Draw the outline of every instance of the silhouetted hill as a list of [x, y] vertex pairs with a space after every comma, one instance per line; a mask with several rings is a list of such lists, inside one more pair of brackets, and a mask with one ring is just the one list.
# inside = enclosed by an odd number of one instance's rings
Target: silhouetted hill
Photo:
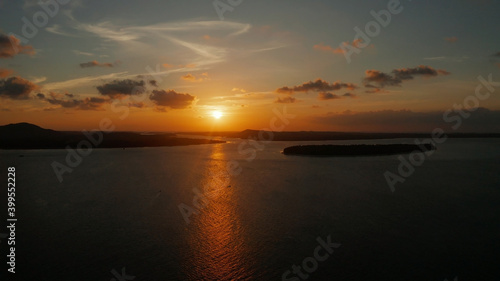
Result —
[[61, 133], [53, 130], [47, 129], [42, 128], [36, 125], [23, 122], [25, 123], [9, 124], [4, 126], [0, 126], [0, 139], [4, 140], [8, 139], [13, 140], [19, 139], [38, 138], [52, 138], [61, 136]]
[[[62, 149], [68, 146], [74, 148], [83, 141], [89, 141], [88, 137], [81, 132], [64, 132], [45, 129], [35, 125], [27, 123], [19, 123], [0, 126], [0, 149]], [[99, 132], [103, 136], [102, 141], [98, 144], [97, 148], [110, 148], [143, 147], [174, 146], [219, 143], [225, 142], [221, 141], [202, 139], [179, 138], [174, 134], [164, 133], [149, 135], [143, 135], [139, 133], [129, 132]]]

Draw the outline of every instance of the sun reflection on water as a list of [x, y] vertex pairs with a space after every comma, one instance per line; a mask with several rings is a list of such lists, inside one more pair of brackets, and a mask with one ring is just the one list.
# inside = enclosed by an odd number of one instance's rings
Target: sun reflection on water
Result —
[[243, 231], [238, 217], [235, 193], [230, 181], [229, 175], [226, 171], [226, 160], [222, 144], [210, 146], [212, 149], [209, 162], [200, 186], [201, 192], [206, 196], [208, 204], [199, 211], [189, 228], [189, 242], [191, 254], [185, 268], [186, 274], [190, 280], [245, 280], [250, 273], [248, 262], [245, 258], [247, 250], [245, 246]]

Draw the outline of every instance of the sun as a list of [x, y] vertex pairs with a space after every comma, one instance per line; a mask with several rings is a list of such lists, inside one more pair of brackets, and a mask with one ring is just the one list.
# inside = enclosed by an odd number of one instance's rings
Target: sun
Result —
[[214, 111], [213, 110], [212, 115], [215, 119], [220, 119], [223, 115], [221, 111]]

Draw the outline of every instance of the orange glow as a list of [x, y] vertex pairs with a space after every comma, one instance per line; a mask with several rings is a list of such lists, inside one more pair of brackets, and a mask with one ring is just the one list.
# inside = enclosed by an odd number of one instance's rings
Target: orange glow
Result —
[[192, 221], [192, 229], [198, 229], [189, 236], [189, 243], [192, 247], [191, 252], [195, 254], [188, 263], [190, 267], [185, 269], [192, 280], [242, 280], [242, 272], [248, 272], [248, 260], [245, 245], [243, 229], [236, 211], [237, 199], [234, 188], [230, 186], [230, 177], [226, 170], [226, 156], [223, 151], [223, 144], [218, 144], [210, 147], [212, 149], [207, 169], [200, 185], [204, 187], [200, 189], [207, 199], [207, 205], [199, 211], [199, 216]]

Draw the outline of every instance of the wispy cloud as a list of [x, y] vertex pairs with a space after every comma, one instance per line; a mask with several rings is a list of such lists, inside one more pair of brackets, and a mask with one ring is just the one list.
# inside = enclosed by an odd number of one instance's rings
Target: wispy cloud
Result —
[[74, 53], [77, 55], [90, 56], [94, 56], [94, 54], [89, 52], [85, 52], [77, 50], [73, 50], [73, 54]]
[[71, 34], [64, 31], [63, 31], [61, 26], [57, 24], [55, 24], [49, 27], [46, 27], [45, 30], [51, 33], [63, 36], [67, 36], [71, 37], [75, 36]]
[[94, 83], [98, 81], [100, 82], [112, 79], [127, 78], [127, 71], [123, 72], [120, 72], [103, 75], [98, 76], [94, 76], [84, 77], [57, 82], [47, 83], [43, 85], [43, 89], [49, 91], [64, 90], [93, 85]]

